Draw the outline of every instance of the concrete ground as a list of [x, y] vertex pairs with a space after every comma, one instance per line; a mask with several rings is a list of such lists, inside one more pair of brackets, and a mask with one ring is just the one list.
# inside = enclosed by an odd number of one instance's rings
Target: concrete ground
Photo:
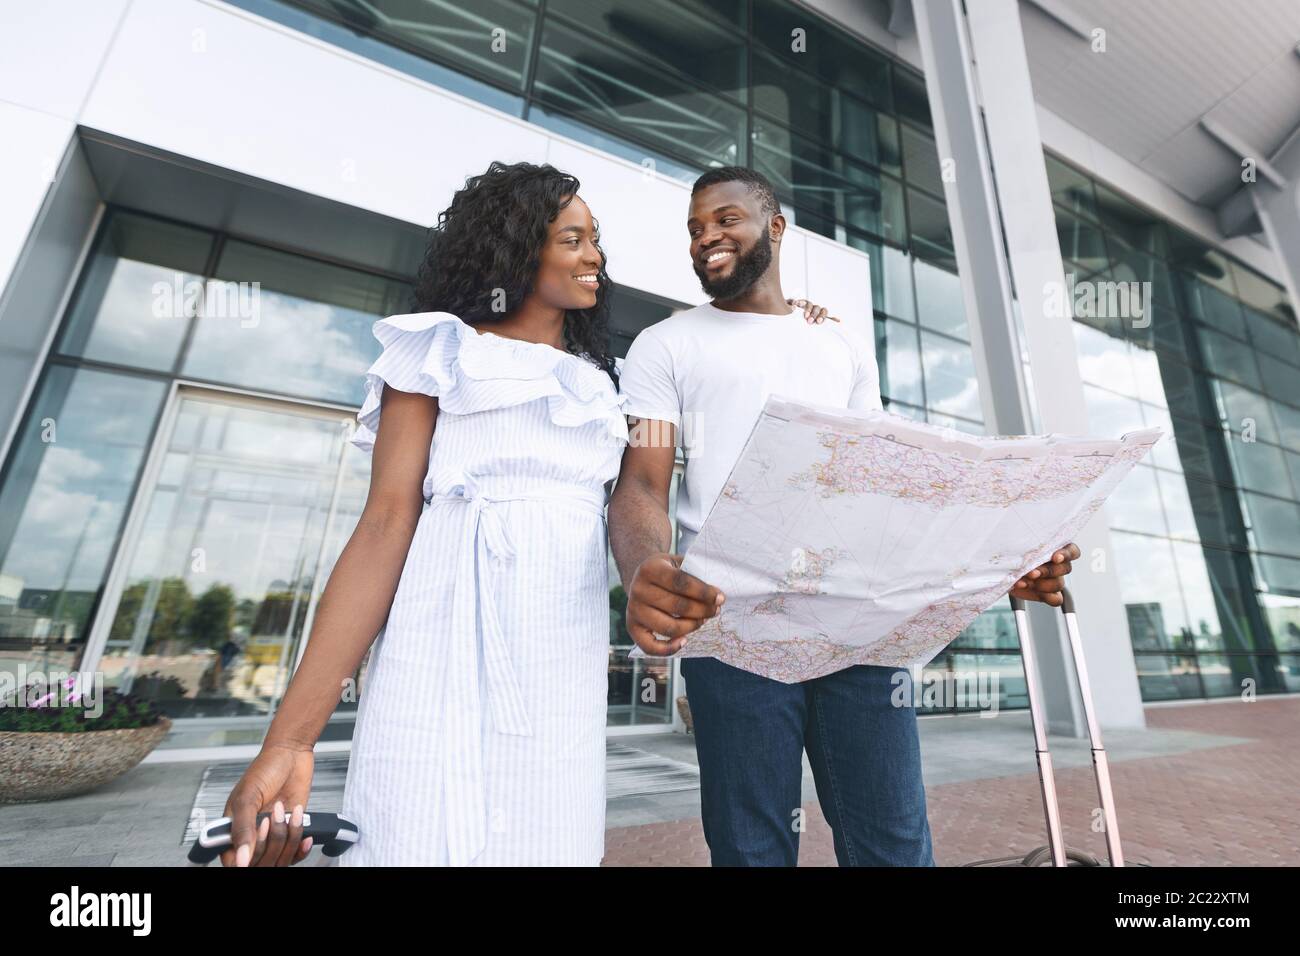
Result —
[[[1146, 729], [1105, 731], [1121, 834], [1127, 859], [1159, 865], [1300, 865], [1300, 813], [1294, 800], [1300, 791], [1300, 697], [1148, 707]], [[920, 724], [927, 802], [936, 859], [943, 866], [1026, 851], [1046, 842], [1028, 714], [1008, 711], [991, 720], [977, 716], [921, 718]], [[47, 803], [0, 806], [0, 865], [186, 866], [183, 838], [207, 764], [203, 762], [145, 763], [92, 794]], [[698, 789], [614, 797], [608, 802], [605, 865], [708, 865], [708, 852], [700, 826]], [[1096, 802], [1087, 741], [1051, 737], [1066, 842], [1104, 857], [1104, 837], [1089, 827]], [[805, 769], [806, 830], [801, 837], [800, 865], [835, 865], [830, 832], [818, 808], [811, 774]], [[687, 764], [695, 764], [694, 739], [679, 734], [617, 739], [617, 743]], [[303, 866], [321, 862], [315, 849]]]

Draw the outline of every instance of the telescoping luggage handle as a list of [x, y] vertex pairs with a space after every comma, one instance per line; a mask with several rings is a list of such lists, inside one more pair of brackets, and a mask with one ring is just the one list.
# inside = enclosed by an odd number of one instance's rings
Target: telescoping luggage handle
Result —
[[[1023, 599], [1010, 596], [1022, 654], [1041, 790], [1053, 866], [1067, 866], [1067, 855], [1061, 829], [1059, 808], [1042, 704], [1042, 697], [1034, 649], [1028, 634], [1026, 605]], [[1064, 617], [1090, 741], [1093, 767], [1105, 826], [1105, 835], [1110, 866], [1124, 866], [1107, 758], [1095, 714], [1073, 598], [1068, 588], [1063, 586], [1061, 611]]]

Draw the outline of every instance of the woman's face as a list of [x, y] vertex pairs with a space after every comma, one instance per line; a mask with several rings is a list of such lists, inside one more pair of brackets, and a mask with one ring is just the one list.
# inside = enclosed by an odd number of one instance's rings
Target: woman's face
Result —
[[595, 225], [587, 205], [575, 195], [549, 226], [547, 238], [541, 252], [538, 271], [533, 284], [533, 293], [542, 304], [566, 310], [582, 310], [594, 307], [597, 301], [601, 256], [596, 240]]

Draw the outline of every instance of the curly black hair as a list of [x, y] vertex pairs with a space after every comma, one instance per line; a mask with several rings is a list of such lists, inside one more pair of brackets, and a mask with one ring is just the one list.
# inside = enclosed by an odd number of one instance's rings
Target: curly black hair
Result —
[[[579, 179], [548, 164], [515, 163], [508, 165], [494, 160], [483, 174], [469, 177], [430, 230], [429, 245], [417, 275], [414, 298], [417, 311], [446, 311], [471, 324], [501, 320], [505, 315], [491, 307], [503, 297], [506, 303], [520, 303], [531, 292], [550, 224], [579, 191]], [[563, 330], [566, 351], [588, 358], [618, 383], [608, 332], [609, 303], [614, 287], [606, 271], [606, 257], [597, 240], [600, 262], [596, 305], [589, 309], [566, 311]]]

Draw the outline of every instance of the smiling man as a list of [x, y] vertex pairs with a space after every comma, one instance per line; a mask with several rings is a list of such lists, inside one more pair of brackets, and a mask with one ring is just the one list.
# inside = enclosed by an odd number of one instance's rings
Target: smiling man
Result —
[[[726, 167], [705, 172], [694, 185], [687, 224], [693, 268], [712, 301], [659, 322], [640, 333], [629, 350], [620, 379], [632, 436], [608, 510], [611, 545], [628, 594], [626, 628], [642, 651], [657, 656], [672, 654], [726, 600], [716, 587], [681, 570], [680, 563], [737, 460], [768, 395], [776, 392], [799, 401], [863, 410], [882, 409], [876, 362], [868, 343], [842, 324], [807, 324], [785, 299], [779, 279], [779, 249], [787, 226], [769, 181], [749, 168]], [[801, 684], [783, 684], [710, 658], [689, 658], [681, 662], [692, 712], [700, 770], [702, 822], [714, 865], [795, 865], [802, 822], [802, 756], [807, 750], [822, 810], [831, 827], [839, 865], [934, 866], [914, 709], [891, 702], [897, 668], [857, 665]], [[1061, 578], [1080, 551], [1070, 543], [1013, 590], [1015, 596], [1060, 606]], [[679, 554], [669, 553], [671, 534], [668, 501], [678, 429], [687, 464], [678, 500]]]

